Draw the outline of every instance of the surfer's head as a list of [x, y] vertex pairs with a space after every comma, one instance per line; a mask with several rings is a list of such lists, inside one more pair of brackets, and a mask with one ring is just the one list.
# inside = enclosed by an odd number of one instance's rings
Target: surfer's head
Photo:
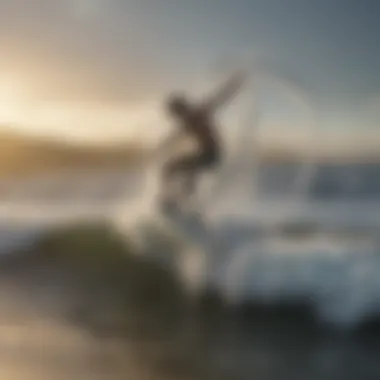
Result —
[[187, 100], [184, 95], [178, 94], [172, 94], [167, 101], [166, 105], [168, 112], [172, 115], [177, 116], [181, 116], [187, 113], [189, 109], [189, 104]]

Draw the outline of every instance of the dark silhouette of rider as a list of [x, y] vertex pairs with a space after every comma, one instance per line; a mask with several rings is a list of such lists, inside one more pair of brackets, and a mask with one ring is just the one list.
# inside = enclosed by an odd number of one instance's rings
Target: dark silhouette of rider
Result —
[[197, 147], [196, 152], [189, 154], [184, 154], [171, 160], [165, 165], [163, 175], [164, 187], [168, 186], [175, 177], [180, 176], [184, 177], [184, 195], [188, 196], [192, 194], [195, 190], [198, 175], [207, 170], [211, 170], [216, 168], [220, 165], [222, 157], [222, 149], [220, 139], [216, 132], [216, 128], [214, 118], [215, 113], [235, 95], [242, 85], [246, 78], [245, 73], [238, 73], [233, 76], [211, 96], [207, 99], [199, 104], [194, 105], [189, 102], [186, 96], [176, 94], [170, 96], [167, 102], [167, 109], [170, 115], [175, 121], [179, 128], [176, 133], [171, 136], [171, 141], [184, 135], [195, 140]]

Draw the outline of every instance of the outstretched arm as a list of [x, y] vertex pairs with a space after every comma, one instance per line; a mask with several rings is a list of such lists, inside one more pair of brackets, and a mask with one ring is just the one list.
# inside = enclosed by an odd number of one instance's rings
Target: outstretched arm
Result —
[[216, 111], [216, 109], [224, 105], [229, 101], [230, 101], [233, 96], [235, 96], [238, 91], [242, 86], [246, 80], [248, 76], [246, 72], [239, 72], [234, 75], [223, 85], [210, 97], [204, 102], [203, 106], [208, 110], [212, 112]]

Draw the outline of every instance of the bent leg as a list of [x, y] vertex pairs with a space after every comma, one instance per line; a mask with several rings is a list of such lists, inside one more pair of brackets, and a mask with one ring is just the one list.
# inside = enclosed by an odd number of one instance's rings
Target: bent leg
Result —
[[164, 167], [162, 181], [163, 179], [163, 187], [171, 192], [173, 189], [174, 181], [180, 177], [184, 178], [183, 186], [181, 186], [180, 193], [187, 195], [195, 190], [195, 174], [194, 170], [197, 166], [198, 156], [193, 154], [191, 155], [186, 155], [176, 158], [171, 161]]
[[186, 174], [185, 189], [187, 195], [192, 195], [196, 190], [197, 181], [197, 177], [205, 171], [213, 169], [219, 161], [219, 156], [215, 154], [211, 151], [206, 151], [193, 157], [191, 161], [188, 166], [188, 170]]
[[171, 181], [182, 174], [184, 178], [183, 186], [181, 193], [186, 197], [191, 196], [196, 190], [197, 176], [206, 170], [212, 169], [220, 161], [219, 156], [214, 150], [208, 150], [201, 153], [182, 156], [168, 163], [164, 170], [163, 178], [164, 182], [164, 186], [171, 186]]

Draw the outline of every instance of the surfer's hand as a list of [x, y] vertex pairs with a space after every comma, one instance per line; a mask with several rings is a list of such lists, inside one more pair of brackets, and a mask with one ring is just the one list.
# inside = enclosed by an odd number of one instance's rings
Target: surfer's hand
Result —
[[226, 104], [232, 97], [236, 95], [237, 92], [245, 82], [248, 78], [248, 70], [239, 70], [231, 76], [229, 80], [210, 97], [204, 104], [204, 108], [211, 112], [215, 112], [217, 108], [221, 107], [221, 106]]

